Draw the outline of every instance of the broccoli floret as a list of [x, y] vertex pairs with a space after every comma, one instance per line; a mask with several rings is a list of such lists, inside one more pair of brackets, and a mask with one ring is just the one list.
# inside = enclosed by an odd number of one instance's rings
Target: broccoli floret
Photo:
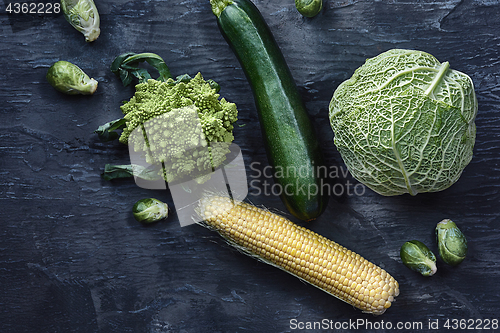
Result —
[[155, 165], [159, 164], [163, 165], [162, 175], [166, 181], [171, 182], [188, 178], [203, 182], [208, 179], [207, 175], [224, 161], [234, 138], [233, 133], [233, 124], [237, 119], [237, 112], [236, 105], [227, 101], [223, 98], [219, 100], [219, 95], [203, 78], [199, 72], [195, 77], [188, 82], [181, 82], [175, 83], [171, 78], [165, 82], [151, 80], [137, 85], [135, 95], [121, 107], [126, 123], [125, 127], [120, 138], [120, 142], [128, 144], [137, 152], [143, 152], [146, 162]]

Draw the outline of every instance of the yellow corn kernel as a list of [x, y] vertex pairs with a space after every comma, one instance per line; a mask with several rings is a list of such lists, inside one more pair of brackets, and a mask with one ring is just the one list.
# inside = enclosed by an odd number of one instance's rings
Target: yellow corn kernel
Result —
[[396, 280], [383, 269], [371, 263], [359, 255], [330, 240], [296, 224], [285, 218], [243, 202], [234, 202], [227, 197], [215, 196], [207, 196], [200, 201], [199, 214], [204, 220], [203, 225], [215, 230], [232, 244], [248, 254], [277, 267], [360, 309], [364, 312], [380, 315], [386, 311], [399, 293], [399, 286]]

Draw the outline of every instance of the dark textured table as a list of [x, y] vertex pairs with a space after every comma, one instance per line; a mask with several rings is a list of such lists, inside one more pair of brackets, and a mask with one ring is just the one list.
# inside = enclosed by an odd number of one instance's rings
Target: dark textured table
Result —
[[[100, 175], [106, 163], [125, 164], [129, 162], [127, 146], [116, 143], [101, 143], [93, 132], [99, 125], [120, 117], [120, 103], [133, 95], [133, 87], [125, 88], [109, 68], [114, 57], [125, 52], [154, 52], [163, 57], [174, 75], [202, 73], [222, 85], [221, 95], [239, 106], [239, 119], [235, 131], [235, 143], [241, 147], [246, 165], [267, 165], [251, 90], [237, 61], [218, 30], [208, 1], [133, 1], [105, 0], [96, 2], [101, 14], [101, 37], [91, 45], [59, 15], [7, 15], [2, 6], [0, 53], [3, 65], [0, 75], [1, 126], [0, 155], [0, 332], [293, 332], [296, 327], [320, 322], [334, 328], [356, 331], [392, 331], [401, 324], [415, 333], [448, 322], [451, 328], [495, 328], [500, 318], [500, 232], [499, 228], [500, 116], [500, 0], [416, 1], [326, 1], [324, 10], [312, 20], [299, 16], [292, 0], [255, 0], [286, 58], [316, 128], [328, 166], [346, 169], [332, 141], [333, 136], [328, 119], [328, 104], [335, 88], [368, 58], [392, 48], [421, 49], [471, 76], [475, 84], [479, 107], [474, 158], [457, 183], [443, 192], [412, 196], [383, 197], [367, 189], [360, 195], [333, 196], [325, 213], [307, 227], [338, 242], [387, 270], [400, 282], [401, 294], [391, 308], [379, 318], [366, 314], [281, 271], [250, 258], [229, 247], [219, 236], [197, 225], [180, 228], [174, 208], [168, 220], [147, 227], [135, 221], [130, 210], [136, 199], [154, 196], [174, 206], [169, 192], [141, 189], [131, 180], [107, 182]], [[438, 260], [438, 273], [428, 279], [406, 268], [399, 259], [399, 248], [405, 240], [420, 239], [436, 252], [433, 226], [443, 218], [455, 219], [469, 240], [469, 256], [459, 267], [451, 268]], [[54, 90], [45, 80], [46, 69], [58, 59], [76, 63], [100, 84], [94, 96], [66, 96]], [[250, 201], [285, 212], [281, 199], [250, 188]], [[339, 175], [339, 183], [357, 185], [353, 179]], [[257, 176], [253, 170], [246, 168], [249, 181]]]

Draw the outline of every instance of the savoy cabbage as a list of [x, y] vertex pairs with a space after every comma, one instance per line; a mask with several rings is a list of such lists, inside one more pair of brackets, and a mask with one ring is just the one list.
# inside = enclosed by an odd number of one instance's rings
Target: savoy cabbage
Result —
[[472, 80], [465, 74], [450, 68], [448, 62], [441, 63], [429, 53], [413, 50], [393, 49], [367, 60], [364, 65], [357, 69], [352, 77], [337, 88], [330, 103], [330, 122], [335, 135], [334, 142], [353, 177], [378, 193], [384, 195], [398, 195], [406, 193], [413, 195], [424, 192], [434, 192], [444, 190], [456, 182], [472, 157], [476, 131], [474, 122], [478, 107]]

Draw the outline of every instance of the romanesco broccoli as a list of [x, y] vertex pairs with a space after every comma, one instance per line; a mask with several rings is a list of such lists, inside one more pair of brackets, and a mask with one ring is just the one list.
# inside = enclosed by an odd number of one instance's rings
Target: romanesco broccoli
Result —
[[227, 101], [223, 98], [219, 100], [219, 95], [199, 73], [188, 82], [176, 82], [172, 79], [162, 82], [151, 79], [136, 86], [136, 94], [121, 107], [126, 123], [120, 138], [120, 142], [127, 144], [137, 152], [142, 152], [147, 163], [155, 165], [163, 165], [163, 176], [166, 181], [170, 182], [188, 178], [195, 179], [199, 182], [203, 182], [209, 178], [209, 173], [223, 162], [231, 144], [234, 139], [232, 132], [234, 123], [237, 119], [237, 112], [236, 105]]

